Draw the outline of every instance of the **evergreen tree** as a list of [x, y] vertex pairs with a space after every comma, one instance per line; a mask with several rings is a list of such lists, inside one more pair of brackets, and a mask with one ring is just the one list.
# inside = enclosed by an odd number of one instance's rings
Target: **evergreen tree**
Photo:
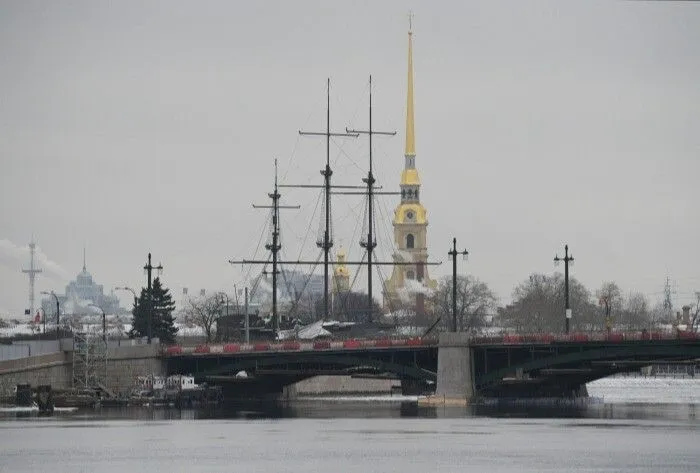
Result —
[[[174, 325], [174, 320], [172, 314], [175, 308], [175, 305], [167, 288], [163, 287], [159, 278], [155, 278], [152, 284], [151, 294], [152, 318], [152, 337], [160, 339], [161, 343], [174, 343], [176, 334], [178, 329]], [[146, 288], [142, 288], [141, 295], [138, 300], [132, 311], [132, 328], [129, 334], [130, 338], [147, 336], [149, 323], [148, 316], [148, 296]]]

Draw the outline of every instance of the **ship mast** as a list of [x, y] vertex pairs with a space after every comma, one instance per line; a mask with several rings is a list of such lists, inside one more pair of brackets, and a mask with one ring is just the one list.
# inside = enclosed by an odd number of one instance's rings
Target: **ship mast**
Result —
[[[326, 128], [325, 132], [307, 132], [299, 131], [299, 135], [325, 136], [326, 140], [326, 167], [320, 172], [324, 177], [324, 185], [298, 184], [277, 184], [277, 169], [275, 160], [275, 188], [273, 194], [268, 194], [273, 201], [273, 206], [253, 206], [257, 208], [273, 208], [273, 240], [271, 245], [265, 245], [272, 252], [273, 260], [273, 312], [276, 333], [279, 328], [279, 323], [276, 312], [276, 267], [281, 264], [317, 266], [318, 261], [300, 260], [281, 261], [276, 257], [282, 245], [278, 242], [279, 232], [279, 222], [278, 209], [289, 208], [295, 209], [300, 206], [280, 206], [278, 188], [320, 188], [324, 190], [325, 204], [325, 225], [323, 240], [316, 242], [324, 251], [324, 319], [329, 315], [328, 303], [330, 251], [333, 245], [330, 223], [331, 194], [360, 194], [368, 196], [368, 229], [366, 241], [361, 241], [361, 246], [367, 249], [368, 261], [346, 261], [345, 265], [368, 265], [368, 320], [373, 321], [373, 306], [372, 267], [379, 265], [395, 266], [400, 265], [413, 265], [413, 262], [381, 261], [374, 261], [372, 255], [376, 244], [373, 225], [374, 215], [374, 196], [381, 194], [396, 195], [401, 193], [376, 191], [381, 188], [374, 185], [376, 181], [373, 174], [373, 152], [372, 139], [373, 135], [393, 135], [397, 133], [373, 130], [372, 119], [372, 79], [370, 75], [369, 88], [369, 130], [352, 130], [346, 128], [345, 133], [330, 132], [330, 101], [329, 96], [330, 80], [327, 81], [327, 91]], [[356, 137], [365, 133], [369, 138], [369, 167], [367, 177], [363, 178], [364, 186], [344, 185], [331, 185], [332, 171], [330, 167], [330, 140], [332, 136]], [[268, 260], [228, 260], [232, 264], [267, 264]], [[332, 189], [362, 189], [362, 191], [332, 191]], [[442, 262], [425, 262], [424, 265], [438, 265]]]
[[367, 250], [368, 287], [368, 321], [373, 321], [373, 308], [372, 267], [372, 256], [376, 243], [373, 232], [373, 223], [374, 219], [373, 214], [374, 184], [376, 181], [373, 175], [373, 152], [372, 139], [373, 135], [387, 135], [392, 136], [396, 134], [396, 131], [390, 132], [373, 130], [372, 123], [372, 77], [370, 74], [369, 81], [369, 126], [368, 130], [356, 130], [346, 129], [347, 132], [368, 135], [369, 141], [369, 165], [367, 177], [362, 179], [366, 184], [366, 190], [368, 201], [368, 231], [366, 241], [361, 241], [360, 245]]
[[[279, 273], [277, 266], [282, 263], [277, 256], [282, 247], [280, 239], [279, 212], [280, 209], [300, 209], [299, 205], [290, 206], [288, 205], [281, 205], [279, 203], [281, 196], [278, 189], [278, 171], [277, 158], [274, 162], [275, 168], [274, 187], [272, 193], [268, 193], [268, 197], [272, 200], [272, 205], [257, 205], [253, 204], [253, 208], [260, 209], [272, 209], [272, 239], [271, 243], [265, 245], [266, 249], [270, 251], [272, 256], [272, 311], [274, 334], [276, 339], [280, 329], [279, 316], [277, 308], [277, 276]], [[248, 263], [267, 264], [269, 260], [253, 261], [248, 261], [244, 260], [239, 263]], [[234, 264], [240, 262], [229, 260], [229, 263]], [[264, 275], [271, 274], [267, 271], [263, 271]]]
[[324, 307], [323, 320], [327, 320], [329, 313], [329, 273], [330, 253], [333, 243], [330, 226], [331, 212], [331, 188], [336, 187], [347, 188], [350, 186], [331, 186], [331, 181], [332, 171], [330, 165], [330, 143], [331, 137], [357, 137], [358, 135], [354, 133], [339, 133], [330, 131], [330, 79], [327, 79], [326, 132], [309, 132], [299, 131], [299, 135], [325, 136], [326, 142], [326, 162], [325, 169], [320, 171], [324, 178], [324, 190], [325, 224], [324, 232], [322, 240], [317, 241], [317, 246], [323, 249], [324, 255]]

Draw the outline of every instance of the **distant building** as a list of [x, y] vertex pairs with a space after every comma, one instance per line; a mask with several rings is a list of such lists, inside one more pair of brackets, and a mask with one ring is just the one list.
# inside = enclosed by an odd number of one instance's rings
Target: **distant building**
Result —
[[[84, 258], [82, 271], [77, 275], [75, 280], [70, 282], [66, 287], [64, 295], [56, 294], [60, 304], [61, 314], [82, 314], [95, 312], [88, 304], [94, 304], [103, 309], [106, 314], [122, 314], [129, 311], [120, 307], [118, 297], [112, 294], [104, 294], [104, 286], [95, 283], [92, 276], [86, 269], [85, 259]], [[42, 299], [41, 306], [49, 321], [54, 319], [56, 307], [53, 295]]]
[[312, 299], [322, 298], [324, 293], [324, 280], [323, 275], [317, 274], [309, 274], [294, 270], [283, 270], [281, 272], [281, 276], [278, 280], [278, 293], [282, 299], [296, 300]]

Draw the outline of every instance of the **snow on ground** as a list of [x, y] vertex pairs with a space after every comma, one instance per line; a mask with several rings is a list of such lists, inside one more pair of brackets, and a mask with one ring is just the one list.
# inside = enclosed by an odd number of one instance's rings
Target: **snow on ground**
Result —
[[602, 399], [606, 403], [653, 403], [676, 404], [700, 404], [700, 377], [696, 378], [650, 377], [636, 376], [603, 378], [587, 384], [589, 396]]

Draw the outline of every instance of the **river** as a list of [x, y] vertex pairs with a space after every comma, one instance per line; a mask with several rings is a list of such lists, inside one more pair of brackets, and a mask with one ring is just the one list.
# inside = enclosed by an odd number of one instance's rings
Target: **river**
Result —
[[630, 378], [603, 379], [589, 385], [590, 402], [584, 405], [498, 406], [461, 408], [419, 407], [413, 397], [315, 398], [284, 405], [240, 405], [209, 411], [143, 408], [61, 411], [49, 418], [8, 410], [0, 411], [0, 471], [5, 472], [264, 472], [505, 472], [700, 472], [700, 379]]

